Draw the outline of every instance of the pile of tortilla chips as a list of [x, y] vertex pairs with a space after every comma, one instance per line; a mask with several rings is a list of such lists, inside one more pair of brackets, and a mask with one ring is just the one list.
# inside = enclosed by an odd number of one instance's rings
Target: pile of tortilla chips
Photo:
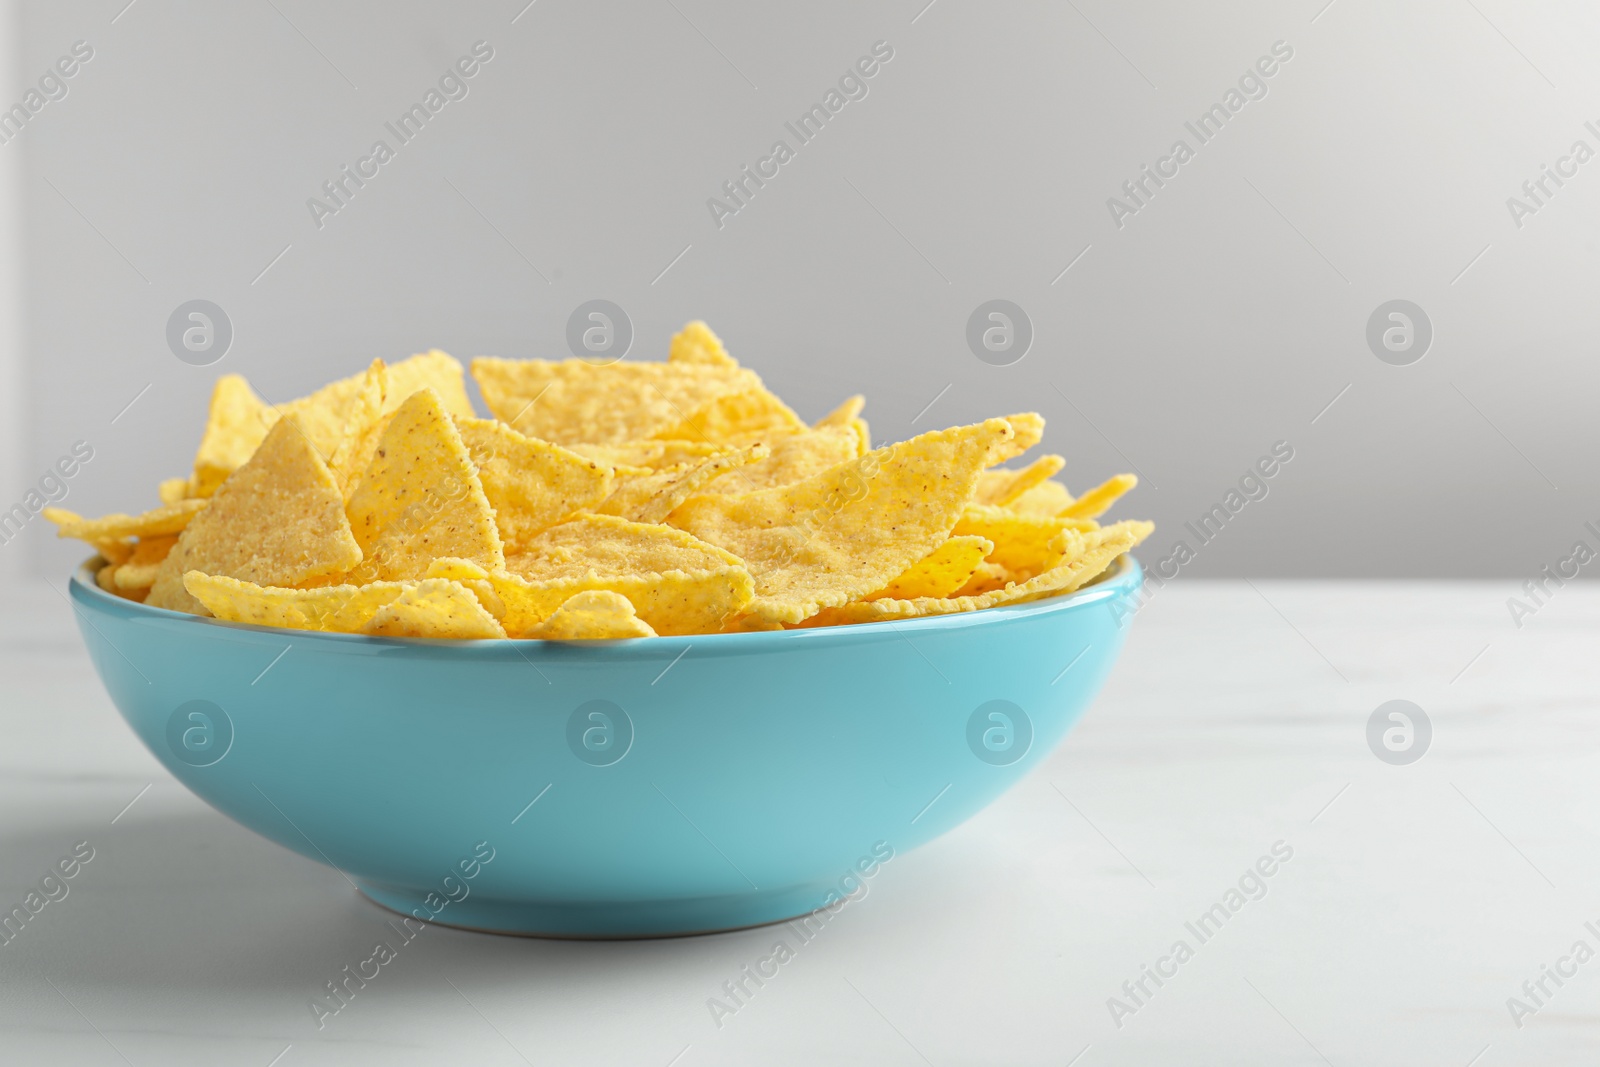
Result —
[[595, 639], [749, 631], [895, 620], [974, 610], [1068, 593], [1093, 580], [1152, 531], [1150, 523], [1096, 521], [1136, 480], [1123, 474], [1076, 497], [1054, 478], [1065, 460], [1049, 454], [1021, 467], [1001, 466], [1039, 443], [1044, 420], [1031, 412], [943, 430], [873, 449], [858, 396], [810, 426], [733, 359], [704, 323], [693, 322], [672, 339], [668, 361], [651, 363], [475, 359], [471, 371], [494, 418], [476, 416], [457, 360], [437, 350], [341, 380], [285, 405], [269, 405], [237, 374], [218, 380], [191, 475], [162, 482], [160, 508], [90, 519], [49, 508], [61, 536], [84, 539], [101, 554], [97, 583], [108, 592], [152, 606], [258, 625], [393, 637]]

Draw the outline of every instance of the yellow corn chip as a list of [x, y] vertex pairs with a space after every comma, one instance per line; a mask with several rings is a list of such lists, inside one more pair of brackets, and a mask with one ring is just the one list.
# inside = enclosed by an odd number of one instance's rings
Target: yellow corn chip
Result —
[[672, 515], [673, 524], [742, 557], [755, 580], [757, 595], [747, 612], [776, 622], [798, 623], [823, 608], [846, 604], [878, 590], [945, 540], [975, 490], [979, 473], [1015, 432], [1005, 419], [991, 419], [984, 423], [928, 433], [830, 469], [797, 484], [735, 496], [704, 494], [694, 497]]
[[716, 397], [703, 404], [685, 419], [654, 434], [658, 438], [697, 441], [738, 446], [746, 446], [762, 442], [771, 443], [779, 438], [804, 432], [809, 428], [781, 399], [762, 388]]
[[741, 467], [768, 457], [769, 451], [766, 445], [756, 445], [713, 456], [694, 463], [619, 479], [619, 485], [608, 498], [594, 509], [599, 514], [614, 515], [644, 523], [659, 523], [665, 521], [669, 514], [690, 497], [717, 480], [741, 482]]
[[229, 374], [217, 380], [211, 397], [207, 423], [195, 458], [192, 492], [197, 497], [209, 497], [226, 477], [248, 460], [262, 441], [271, 425], [278, 417], [278, 412], [259, 398], [241, 375]]
[[119, 590], [115, 582], [115, 575], [118, 568], [117, 564], [107, 562], [96, 571], [96, 582], [99, 587], [107, 592], [118, 593]]
[[114, 579], [119, 590], [147, 590], [153, 585], [160, 565], [176, 543], [179, 535], [174, 534], [139, 539], [129, 559], [118, 567]]
[[388, 367], [388, 385], [385, 413], [394, 411], [413, 394], [426, 388], [434, 388], [446, 413], [457, 418], [475, 418], [476, 414], [465, 389], [465, 377], [462, 364], [446, 353], [436, 349], [409, 357]]
[[147, 604], [201, 615], [205, 607], [184, 589], [183, 574], [192, 570], [269, 585], [292, 586], [325, 580], [356, 565], [362, 553], [345, 517], [343, 499], [322, 457], [310, 446], [294, 414], [276, 423], [254, 455], [219, 486], [204, 509], [194, 517], [159, 567]]
[[857, 602], [824, 611], [806, 622], [806, 626], [834, 625], [886, 621], [960, 612], [1031, 601], [1047, 596], [1065, 595], [1075, 591], [1101, 575], [1117, 558], [1135, 547], [1154, 530], [1151, 523], [1127, 521], [1084, 533], [1068, 530], [1062, 540], [1063, 556], [1054, 566], [1029, 580], [975, 596], [943, 599], [927, 598], [908, 600], [885, 599], [868, 602]]
[[[195, 499], [162, 506], [135, 516], [115, 513], [93, 519], [82, 519], [74, 516], [75, 521], [58, 523], [58, 537], [84, 540], [100, 548], [101, 542], [114, 542], [133, 537], [154, 537], [177, 533], [183, 530], [208, 503], [204, 500]], [[44, 513], [54, 521], [61, 516], [74, 514], [49, 507]]]
[[1138, 484], [1138, 478], [1131, 474], [1121, 474], [1115, 476], [1093, 489], [1089, 490], [1059, 513], [1063, 517], [1092, 519], [1097, 518], [1107, 510], [1122, 496]]
[[1026, 579], [997, 564], [986, 561], [979, 564], [967, 582], [952, 593], [946, 595], [953, 598], [975, 596], [998, 589], [1002, 589], [1008, 585]]
[[720, 339], [702, 320], [690, 321], [671, 341], [668, 360], [672, 362], [712, 365], [727, 368], [737, 368], [738, 364], [727, 352]]
[[1049, 479], [1065, 466], [1065, 458], [1058, 455], [1045, 455], [1026, 467], [1018, 469], [999, 468], [985, 471], [980, 480], [975, 502], [979, 504], [1006, 506], [1035, 486]]
[[382, 359], [375, 359], [363, 377], [359, 388], [352, 397], [346, 411], [344, 426], [328, 462], [329, 468], [344, 497], [349, 498], [359, 477], [369, 466], [385, 423], [386, 399], [389, 386], [387, 369]]
[[1006, 505], [1009, 509], [1022, 514], [1050, 517], [1059, 515], [1075, 501], [1065, 485], [1052, 479], [1048, 479], [1023, 492]]
[[683, 465], [736, 450], [733, 446], [694, 441], [649, 439], [608, 444], [578, 443], [564, 446], [577, 453], [617, 468], [629, 467], [656, 470]]
[[507, 559], [508, 571], [490, 576], [506, 607], [505, 627], [515, 637], [541, 622], [577, 592], [602, 588], [628, 597], [638, 614], [660, 634], [712, 633], [747, 604], [754, 593], [751, 576], [738, 558], [680, 530], [608, 516], [584, 515], [545, 532], [524, 551]]
[[359, 566], [351, 570], [346, 580], [359, 585], [374, 580], [422, 579], [433, 559], [449, 556], [470, 560], [489, 570], [500, 570], [504, 562], [502, 545], [484, 489], [459, 431], [443, 409], [438, 395], [430, 387], [413, 394], [395, 411], [378, 444], [372, 464], [362, 476], [348, 505], [349, 522], [363, 555]]
[[453, 557], [445, 557], [431, 561], [425, 578], [441, 578], [453, 580], [471, 590], [488, 613], [498, 620], [506, 615], [506, 606], [495, 590], [486, 570], [474, 562]]
[[482, 606], [474, 593], [459, 583], [445, 579], [427, 579], [407, 586], [400, 596], [377, 610], [362, 632], [372, 636], [421, 638], [486, 639], [502, 638], [506, 636], [501, 626]]
[[877, 592], [862, 599], [869, 601], [886, 598], [909, 600], [921, 597], [946, 597], [963, 587], [973, 576], [993, 548], [992, 543], [981, 536], [952, 536]]
[[813, 425], [813, 429], [819, 430], [831, 427], [842, 427], [850, 425], [857, 420], [865, 405], [865, 397], [858, 394], [847, 399], [831, 412], [819, 420]]
[[1032, 576], [1055, 564], [1060, 556], [1050, 545], [1065, 530], [1091, 530], [1097, 525], [1093, 520], [1068, 519], [1024, 515], [1004, 508], [971, 503], [955, 526], [954, 534], [981, 536], [993, 542], [994, 548], [987, 559], [1013, 572]]
[[991, 457], [991, 465], [1008, 461], [1024, 453], [1039, 443], [1042, 438], [1045, 421], [1039, 414], [1030, 412], [1005, 417], [1015, 430], [1015, 437], [1001, 445]]
[[[131, 537], [115, 537], [89, 542], [109, 564], [121, 564], [131, 557], [136, 541]], [[81, 515], [67, 509], [47, 505], [41, 512], [44, 518], [54, 524], [58, 530], [58, 536], [68, 536], [60, 533], [61, 529], [68, 526], [80, 524], [86, 521]]]
[[861, 458], [861, 439], [851, 426], [843, 426], [805, 432], [779, 438], [772, 443], [768, 457], [740, 467], [736, 475], [713, 482], [700, 491], [712, 494], [739, 494], [797, 483], [846, 462]]
[[648, 637], [656, 636], [656, 632], [637, 616], [632, 602], [620, 594], [607, 590], [590, 590], [574, 594], [543, 622], [529, 629], [523, 637], [556, 640], [591, 640]]
[[612, 494], [615, 480], [611, 466], [548, 442], [524, 436], [503, 423], [492, 420], [458, 419], [455, 424], [478, 472], [486, 498], [493, 509], [499, 533], [506, 546], [517, 546], [576, 512], [605, 500]]
[[579, 359], [557, 362], [538, 360], [516, 361], [481, 356], [472, 362], [472, 372], [493, 414], [525, 434], [558, 443], [612, 444], [650, 437], [681, 422], [702, 405], [718, 396], [761, 388], [760, 378], [746, 369], [690, 362], [591, 364]]
[[191, 491], [192, 481], [191, 477], [176, 477], [162, 480], [158, 487], [158, 496], [162, 504], [175, 504], [194, 495]]
[[331, 632], [359, 633], [380, 608], [399, 597], [407, 587], [403, 582], [375, 582], [363, 586], [337, 585], [306, 589], [261, 585], [232, 578], [189, 570], [183, 577], [184, 586], [212, 615], [221, 620], [267, 626]]

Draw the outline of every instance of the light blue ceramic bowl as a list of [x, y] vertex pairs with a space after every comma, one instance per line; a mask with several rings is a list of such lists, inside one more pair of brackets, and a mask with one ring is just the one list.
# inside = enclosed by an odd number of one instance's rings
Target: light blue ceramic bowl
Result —
[[445, 642], [313, 633], [218, 622], [140, 605], [100, 591], [86, 566], [70, 583], [75, 612], [96, 669], [132, 729], [179, 781], [225, 815], [291, 850], [341, 870], [372, 900], [404, 915], [482, 930], [570, 937], [642, 937], [730, 929], [782, 920], [851, 898], [886, 861], [951, 829], [986, 806], [1050, 753], [1099, 691], [1122, 645], [1142, 570], [1127, 557], [1103, 581], [1068, 597], [962, 615], [835, 628], [587, 643], [520, 641]]

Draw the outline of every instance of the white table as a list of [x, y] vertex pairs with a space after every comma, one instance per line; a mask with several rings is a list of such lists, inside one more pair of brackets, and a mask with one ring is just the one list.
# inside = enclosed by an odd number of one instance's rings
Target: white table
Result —
[[[1506, 1002], [1581, 939], [1600, 952], [1600, 875], [1600, 732], [1593, 726], [1600, 680], [1600, 591], [1568, 585], [1518, 631], [1505, 605], [1511, 584], [1202, 583], [1178, 580], [1144, 609], [1107, 691], [1060, 751], [1026, 781], [970, 823], [924, 849], [900, 857], [719, 1030], [706, 1001], [772, 946], [774, 930], [642, 943], [562, 943], [428, 929], [319, 1033], [307, 1004], [323, 983], [388, 935], [385, 914], [355, 896], [341, 876], [241, 830], [177, 786], [123, 725], [94, 677], [61, 595], [42, 585], [7, 593], [0, 619], [0, 900], [7, 910], [78, 841], [90, 841], [95, 856], [0, 955], [0, 1063], [183, 1065], [643, 1064], [649, 1067], [758, 1064], [1419, 1065], [1592, 1063], [1600, 1059], [1600, 958], [1586, 962], [1516, 1027]], [[1379, 761], [1365, 741], [1368, 715], [1393, 697], [1424, 707], [1435, 731], [1427, 756], [1405, 767]], [[1204, 944], [1187, 929], [1280, 840], [1294, 854]], [[1181, 938], [1194, 952], [1117, 1027], [1108, 1003]]]

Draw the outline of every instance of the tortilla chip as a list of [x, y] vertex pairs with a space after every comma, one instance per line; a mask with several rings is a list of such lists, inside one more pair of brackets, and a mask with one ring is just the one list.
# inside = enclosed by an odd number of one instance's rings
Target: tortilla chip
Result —
[[344, 513], [343, 499], [322, 457], [311, 447], [297, 415], [290, 414], [275, 424], [255, 454], [219, 486], [206, 506], [191, 521], [159, 568], [147, 604], [202, 615], [207, 609], [184, 588], [183, 576], [190, 571], [236, 578], [264, 585], [297, 586], [326, 580], [356, 565], [362, 553]]
[[195, 495], [191, 490], [193, 483], [191, 477], [175, 477], [162, 480], [158, 486], [158, 497], [162, 504], [174, 504]]
[[703, 321], [695, 320], [686, 324], [682, 330], [671, 339], [668, 358], [670, 362], [710, 365], [735, 370], [739, 365], [727, 352], [720, 339]]
[[660, 634], [712, 633], [747, 604], [753, 595], [753, 581], [740, 559], [672, 527], [638, 523], [611, 516], [585, 515], [544, 532], [524, 551], [507, 559], [507, 571], [489, 576], [506, 607], [505, 629], [516, 637], [547, 618], [577, 592], [600, 589], [614, 591], [630, 599], [638, 615]]
[[858, 394], [847, 399], [827, 415], [817, 421], [812, 428], [817, 430], [849, 426], [856, 421], [865, 405], [865, 397]]
[[118, 568], [117, 564], [108, 562], [102, 565], [96, 572], [96, 583], [103, 590], [114, 594], [120, 592], [115, 582], [115, 574]]
[[349, 523], [363, 554], [359, 565], [345, 579], [358, 585], [375, 580], [423, 579], [432, 560], [449, 556], [470, 560], [489, 570], [500, 570], [504, 562], [502, 543], [495, 526], [494, 515], [462, 437], [434, 391], [429, 387], [411, 395], [394, 413], [382, 435], [370, 467], [366, 470], [348, 504]]
[[538, 360], [519, 361], [480, 356], [472, 361], [472, 372], [493, 414], [525, 434], [562, 444], [577, 443], [613, 444], [650, 437], [681, 422], [702, 405], [718, 396], [760, 388], [760, 379], [748, 370], [692, 362], [591, 364], [580, 359], [557, 362]]
[[615, 481], [612, 467], [554, 444], [527, 437], [496, 420], [458, 419], [455, 424], [476, 468], [504, 545], [515, 548], [576, 512], [605, 501], [614, 491]]
[[705, 487], [702, 492], [716, 494], [740, 494], [797, 483], [844, 463], [861, 458], [861, 440], [851, 426], [845, 426], [805, 432], [780, 438], [771, 443], [769, 455], [740, 468], [736, 476], [718, 480]]
[[952, 536], [877, 592], [862, 598], [869, 601], [886, 598], [909, 600], [920, 597], [946, 597], [963, 587], [973, 576], [993, 548], [993, 544], [985, 538], [976, 536]]
[[642, 523], [660, 523], [691, 496], [718, 480], [740, 483], [741, 467], [768, 457], [769, 448], [758, 444], [703, 459], [695, 463], [618, 479], [618, 486], [606, 500], [594, 509], [597, 513], [618, 516]]
[[1024, 491], [1006, 506], [1011, 510], [1021, 514], [1048, 517], [1058, 516], [1073, 503], [1074, 499], [1065, 485], [1052, 479], [1048, 479]]
[[632, 602], [618, 593], [606, 590], [590, 590], [574, 594], [543, 622], [531, 628], [522, 637], [555, 640], [600, 640], [658, 636], [649, 625], [637, 617]]
[[352, 397], [346, 412], [345, 422], [328, 464], [330, 470], [345, 499], [349, 499], [357, 482], [370, 463], [385, 424], [386, 398], [389, 389], [388, 370], [381, 359], [375, 359], [363, 376], [360, 387]]
[[958, 535], [971, 535], [987, 538], [995, 546], [987, 559], [1014, 572], [1032, 576], [1056, 564], [1060, 554], [1050, 546], [1064, 530], [1091, 530], [1097, 525], [1091, 520], [1070, 519], [1022, 515], [1009, 509], [972, 503], [965, 509], [953, 532]]
[[991, 458], [991, 465], [1008, 461], [1024, 453], [1039, 443], [1042, 438], [1045, 421], [1043, 417], [1037, 413], [1030, 412], [1007, 416], [1006, 420], [1011, 424], [1015, 432], [1014, 438], [1001, 444]]
[[965, 584], [953, 592], [945, 595], [954, 598], [973, 596], [1003, 588], [1010, 584], [1026, 580], [1026, 576], [1021, 576], [996, 563], [985, 561], [978, 566]]
[[397, 362], [387, 367], [388, 387], [385, 413], [394, 411], [413, 394], [426, 388], [432, 388], [438, 395], [445, 411], [455, 418], [475, 418], [476, 414], [465, 388], [465, 373], [461, 364], [445, 352], [435, 349]]
[[1065, 532], [1062, 556], [1056, 565], [1029, 580], [979, 595], [945, 599], [923, 598], [908, 600], [885, 599], [868, 602], [857, 602], [824, 611], [803, 623], [806, 627], [887, 621], [976, 610], [1070, 594], [1097, 578], [1120, 556], [1133, 549], [1153, 531], [1153, 523], [1128, 521], [1084, 533], [1069, 531]]
[[829, 469], [800, 483], [736, 496], [699, 494], [673, 513], [671, 523], [740, 556], [755, 580], [757, 595], [746, 612], [773, 621], [795, 624], [827, 607], [844, 605], [878, 590], [945, 540], [975, 490], [979, 474], [1015, 432], [1004, 418], [927, 434]]
[[[98, 547], [105, 542], [116, 542], [135, 537], [155, 537], [179, 533], [188, 526], [195, 516], [207, 506], [207, 501], [195, 499], [162, 506], [136, 516], [114, 513], [94, 519], [83, 519], [61, 509], [47, 508], [43, 513], [58, 524], [58, 537], [83, 540]], [[73, 515], [74, 521], [58, 521], [66, 515]]]
[[360, 632], [380, 608], [398, 598], [406, 589], [405, 583], [377, 582], [363, 586], [337, 585], [306, 589], [267, 586], [232, 578], [189, 570], [183, 577], [184, 587], [213, 615], [220, 620], [266, 626], [329, 632]]
[[[127, 561], [131, 556], [135, 546], [135, 539], [131, 537], [116, 537], [88, 542], [92, 545], [109, 564], [120, 564]], [[58, 528], [58, 536], [68, 536], [61, 533], [61, 529], [67, 526], [80, 524], [86, 521], [81, 515], [67, 509], [47, 505], [39, 513]]]
[[427, 579], [413, 584], [409, 582], [400, 596], [377, 610], [362, 632], [372, 636], [447, 639], [493, 639], [507, 636], [500, 625], [482, 606], [474, 593], [459, 583], [445, 579]]
[[219, 378], [213, 389], [206, 426], [195, 458], [192, 492], [197, 497], [209, 497], [226, 477], [245, 463], [264, 439], [267, 431], [279, 413], [258, 397], [241, 375], [229, 374]]
[[999, 506], [1007, 506], [1030, 489], [1049, 479], [1065, 466], [1065, 458], [1058, 455], [1045, 455], [1026, 467], [1018, 469], [1001, 468], [985, 471], [980, 480], [975, 503]]
[[135, 546], [129, 559], [118, 567], [114, 579], [119, 590], [147, 590], [153, 585], [160, 566], [177, 541], [178, 535], [173, 534], [146, 538], [141, 538]]
[[1137, 476], [1130, 474], [1119, 474], [1085, 493], [1058, 514], [1064, 517], [1092, 519], [1101, 516], [1123, 495], [1138, 485]]
[[480, 603], [489, 614], [498, 620], [506, 616], [506, 607], [491, 583], [487, 571], [477, 564], [470, 561], [452, 557], [445, 557], [431, 561], [426, 578], [441, 578], [453, 580], [469, 589], [477, 596]]
[[733, 446], [696, 441], [650, 439], [609, 444], [577, 443], [565, 446], [574, 452], [618, 468], [630, 467], [657, 470], [688, 464], [713, 456], [735, 451]]
[[704, 403], [685, 419], [654, 434], [657, 438], [687, 440], [746, 447], [761, 442], [771, 443], [779, 438], [805, 432], [809, 429], [796, 413], [768, 390], [761, 388], [717, 397]]

